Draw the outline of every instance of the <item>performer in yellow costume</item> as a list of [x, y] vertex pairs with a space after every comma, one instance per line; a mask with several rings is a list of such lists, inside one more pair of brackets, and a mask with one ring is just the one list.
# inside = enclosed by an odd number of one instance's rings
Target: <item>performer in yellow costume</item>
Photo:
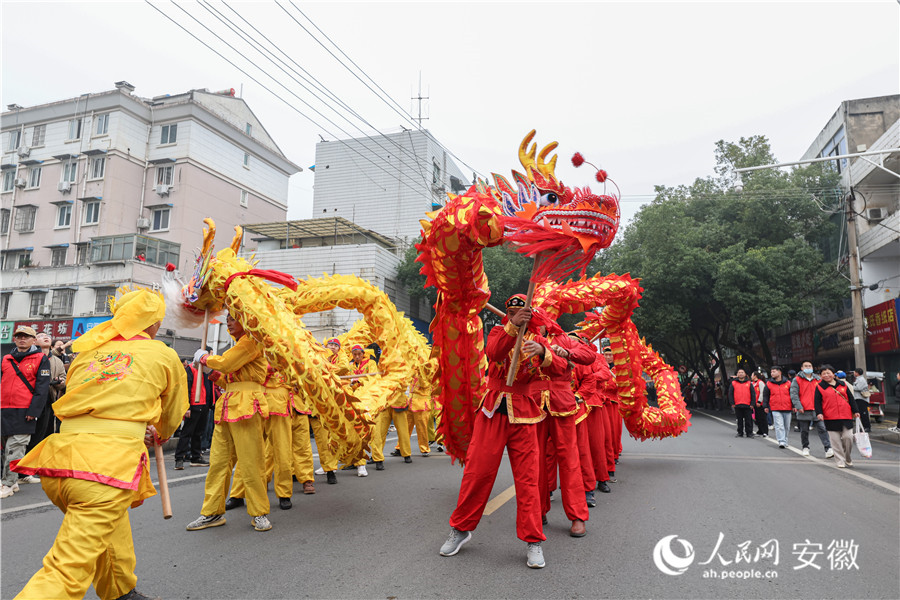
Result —
[[[336, 471], [339, 461], [329, 449], [330, 438], [328, 432], [323, 426], [320, 419], [310, 411], [309, 416], [309, 423], [312, 427], [319, 458], [320, 468], [316, 470], [315, 474], [326, 475], [327, 484], [337, 484]], [[341, 343], [338, 338], [330, 338], [325, 345], [331, 354], [328, 358], [328, 362], [339, 376], [348, 376], [351, 372], [350, 363], [344, 354], [340, 353]], [[304, 483], [304, 492], [306, 487]]]
[[291, 435], [291, 468], [293, 475], [302, 485], [304, 494], [315, 494], [314, 477], [314, 465], [310, 434], [310, 421], [309, 416], [311, 412], [299, 390], [295, 388], [290, 391]]
[[201, 363], [225, 376], [225, 391], [216, 403], [215, 412], [216, 425], [211, 444], [210, 465], [205, 484], [205, 495], [200, 517], [188, 524], [186, 530], [193, 531], [225, 524], [226, 499], [231, 478], [232, 465], [238, 460], [244, 465], [241, 474], [244, 486], [248, 513], [252, 518], [251, 523], [257, 531], [267, 531], [272, 527], [267, 515], [270, 508], [263, 469], [264, 463], [264, 426], [269, 413], [264, 384], [267, 374], [267, 363], [253, 338], [245, 334], [242, 324], [229, 313], [226, 321], [229, 333], [237, 340], [237, 344], [220, 356], [203, 356]]
[[[365, 350], [359, 345], [355, 345], [351, 350], [352, 360], [349, 366], [351, 370], [350, 376], [360, 376], [350, 379], [352, 388], [357, 389], [363, 386], [363, 380], [371, 374], [377, 373], [377, 363], [365, 355]], [[376, 463], [376, 469], [383, 470], [383, 454], [384, 436], [380, 436], [380, 444], [376, 444], [379, 434], [382, 415], [390, 412], [386, 408], [376, 419], [372, 434], [372, 440], [370, 444], [373, 459]], [[364, 478], [368, 475], [366, 468], [366, 459], [362, 458], [353, 464], [357, 467], [357, 475]], [[385, 433], [390, 422], [388, 419], [388, 424], [384, 426]]]
[[[291, 390], [281, 374], [277, 372], [269, 364], [264, 384], [269, 417], [264, 421], [264, 467], [266, 487], [274, 475], [274, 488], [279, 500], [279, 507], [284, 511], [292, 508], [291, 498], [293, 489], [292, 472], [292, 443]], [[245, 488], [242, 472], [244, 468], [239, 460], [235, 469], [230, 497], [226, 503], [226, 511], [244, 504], [235, 500], [243, 500], [245, 496]]]
[[144, 445], [152, 445], [154, 437], [168, 438], [177, 428], [189, 406], [186, 373], [176, 353], [154, 338], [166, 311], [161, 295], [147, 290], [122, 288], [123, 296], [111, 305], [113, 317], [75, 340], [74, 349], [78, 354], [68, 372], [67, 391], [54, 405], [55, 416], [62, 421], [60, 432], [46, 438], [12, 468], [20, 473], [39, 475], [46, 495], [65, 515], [54, 544], [43, 560], [43, 568], [35, 574], [16, 598], [83, 598], [92, 582], [100, 599], [146, 598], [135, 590], [135, 556], [127, 508], [138, 506], [155, 492], [148, 469], [149, 458]]
[[410, 406], [407, 412], [410, 431], [414, 425], [417, 434], [418, 446], [422, 456], [427, 457], [430, 452], [430, 439], [429, 426], [433, 409], [432, 391], [434, 370], [437, 365], [436, 360], [430, 360], [424, 369], [420, 370], [410, 385]]

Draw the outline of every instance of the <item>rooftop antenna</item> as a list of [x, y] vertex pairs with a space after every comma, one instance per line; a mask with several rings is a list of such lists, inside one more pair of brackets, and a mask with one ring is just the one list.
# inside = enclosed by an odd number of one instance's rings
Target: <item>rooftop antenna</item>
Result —
[[419, 129], [422, 129], [422, 121], [428, 119], [428, 117], [422, 117], [422, 100], [428, 100], [429, 97], [422, 97], [421, 78], [421, 71], [419, 72], [418, 91], [418, 95], [411, 98], [413, 100], [418, 100], [418, 116], [416, 119], [419, 125]]

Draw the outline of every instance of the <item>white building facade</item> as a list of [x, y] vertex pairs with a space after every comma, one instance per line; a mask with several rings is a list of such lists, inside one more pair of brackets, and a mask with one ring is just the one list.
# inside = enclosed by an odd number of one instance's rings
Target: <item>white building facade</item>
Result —
[[[0, 185], [0, 255], [2, 259], [2, 344], [15, 324], [30, 323], [64, 340], [109, 317], [106, 301], [119, 285], [130, 283], [149, 286], [159, 282], [167, 262], [189, 273], [200, 243], [204, 217], [214, 217], [221, 236], [228, 236], [235, 225], [262, 220], [285, 220], [289, 177], [302, 169], [286, 158], [247, 105], [230, 90], [217, 93], [199, 90], [147, 99], [136, 96], [132, 85], [119, 81], [112, 90], [32, 107], [11, 106], [2, 115], [2, 181]], [[164, 322], [160, 337], [182, 354], [191, 354], [199, 338], [198, 331], [178, 332]]]

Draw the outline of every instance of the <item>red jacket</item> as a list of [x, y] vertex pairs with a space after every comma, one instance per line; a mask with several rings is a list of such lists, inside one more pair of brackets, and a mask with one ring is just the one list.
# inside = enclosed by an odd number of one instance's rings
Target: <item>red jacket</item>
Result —
[[617, 389], [615, 379], [604, 357], [595, 350], [596, 355], [595, 360], [591, 366], [592, 371], [593, 393], [587, 400], [587, 405], [594, 407], [602, 407], [604, 404], [604, 398], [610, 395], [616, 395]]
[[[2, 369], [0, 369], [0, 432], [4, 436], [31, 434], [35, 432], [36, 420], [41, 414], [47, 400], [51, 378], [49, 360], [38, 347], [33, 346], [28, 351], [20, 352], [16, 349], [2, 358]], [[23, 382], [14, 368], [14, 363], [28, 382], [28, 386]], [[30, 421], [26, 420], [26, 416], [35, 417]]]
[[550, 345], [560, 346], [569, 352], [568, 358], [562, 359], [562, 364], [558, 361], [554, 363], [548, 371], [550, 377], [549, 398], [544, 402], [545, 407], [551, 415], [561, 417], [575, 414], [578, 408], [575, 395], [572, 389], [572, 370], [577, 365], [590, 366], [596, 358], [596, 351], [590, 346], [563, 334], [549, 336], [548, 340]]

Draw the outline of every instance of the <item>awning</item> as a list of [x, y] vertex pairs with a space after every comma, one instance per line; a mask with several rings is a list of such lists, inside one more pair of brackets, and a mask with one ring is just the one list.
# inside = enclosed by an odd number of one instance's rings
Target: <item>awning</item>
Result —
[[55, 155], [52, 157], [61, 161], [77, 158], [78, 154], [68, 153], [62, 153], [64, 154]]
[[152, 159], [148, 161], [151, 164], [156, 165], [170, 163], [175, 163], [177, 159], [171, 158], [155, 158], [157, 159]]
[[90, 156], [98, 155], [107, 153], [107, 150], [103, 149], [91, 149], [83, 151], [83, 154]]
[[57, 205], [65, 205], [69, 204], [70, 205], [74, 203], [73, 200], [57, 200], [55, 201], [51, 201], [50, 204]]
[[68, 248], [70, 244], [66, 243], [62, 243], [60, 244], [56, 244], [44, 246], [46, 248]]
[[43, 163], [43, 161], [34, 159], [29, 159], [20, 161], [21, 166], [22, 165], [31, 166], [38, 165]]
[[90, 196], [86, 197], [82, 197], [78, 198], [78, 200], [83, 201], [101, 201], [103, 197], [99, 196]]
[[33, 251], [34, 247], [18, 247], [20, 248], [15, 248], [0, 250], [0, 252], [5, 253], [16, 253], [26, 251]]

